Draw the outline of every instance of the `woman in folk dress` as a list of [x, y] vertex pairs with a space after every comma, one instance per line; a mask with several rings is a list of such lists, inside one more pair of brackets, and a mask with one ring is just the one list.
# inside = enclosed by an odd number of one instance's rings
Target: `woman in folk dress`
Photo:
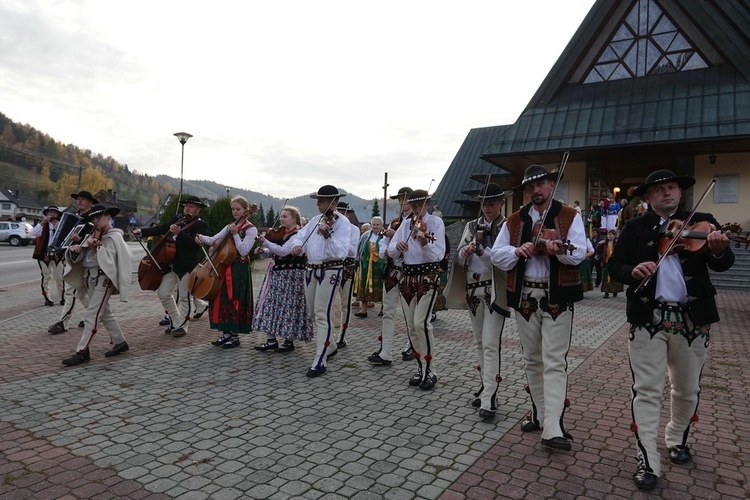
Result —
[[[223, 332], [222, 336], [211, 343], [226, 349], [240, 346], [239, 333], [247, 333], [251, 332], [253, 312], [253, 292], [250, 259], [249, 255], [254, 245], [257, 235], [257, 228], [244, 217], [238, 224], [230, 223], [214, 236], [196, 235], [195, 241], [200, 244], [214, 245], [222, 242], [227, 238], [232, 238], [237, 250], [237, 254], [232, 264], [225, 269], [221, 291], [209, 304], [209, 315], [210, 327]], [[249, 203], [243, 196], [237, 196], [231, 200], [232, 214], [236, 221], [249, 209]]]

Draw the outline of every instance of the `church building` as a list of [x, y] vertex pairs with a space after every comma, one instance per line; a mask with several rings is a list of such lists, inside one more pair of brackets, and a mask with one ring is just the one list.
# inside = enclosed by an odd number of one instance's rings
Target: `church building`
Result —
[[[697, 184], [684, 195], [685, 208], [692, 209], [715, 176], [717, 181], [699, 208], [701, 212], [711, 212], [721, 224], [738, 223], [745, 234], [750, 228], [750, 0], [597, 0], [525, 109], [514, 123], [470, 130], [463, 144], [435, 192], [445, 219], [469, 219], [477, 216], [477, 204], [471, 200], [488, 178], [507, 189], [520, 185], [524, 170], [531, 164], [543, 164], [549, 169], [557, 168], [565, 152], [571, 153], [555, 197], [568, 204], [578, 201], [584, 210], [611, 194], [617, 199], [628, 198], [628, 189], [640, 185], [651, 171], [664, 168], [695, 177]], [[508, 205], [508, 214], [526, 202], [518, 190]]]

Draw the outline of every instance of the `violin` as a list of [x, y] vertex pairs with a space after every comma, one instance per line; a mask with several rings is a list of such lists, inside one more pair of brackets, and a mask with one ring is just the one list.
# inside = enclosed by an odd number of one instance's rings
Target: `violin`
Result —
[[101, 237], [102, 235], [102, 229], [98, 228], [95, 228], [90, 236], [89, 243], [89, 248], [100, 248], [102, 245]]
[[331, 237], [333, 233], [332, 225], [333, 225], [337, 217], [335, 215], [332, 210], [328, 209], [320, 219], [318, 223], [318, 233], [327, 239]]
[[423, 240], [426, 242], [435, 242], [435, 237], [433, 233], [427, 232], [427, 225], [425, 221], [421, 218], [413, 218], [411, 224], [411, 238], [417, 240]]
[[282, 227], [277, 228], [273, 228], [268, 230], [264, 235], [265, 239], [269, 241], [278, 245], [282, 245], [287, 234], [288, 234], [286, 228]]
[[671, 255], [683, 251], [694, 253], [703, 253], [708, 251], [707, 235], [716, 230], [716, 227], [708, 221], [700, 221], [683, 228], [684, 222], [679, 219], [672, 219], [665, 231], [660, 233], [657, 247], [660, 254], [667, 252]]
[[[556, 230], [542, 226], [540, 219], [534, 226], [532, 232], [532, 236], [536, 245], [541, 248], [541, 254], [549, 257], [551, 255], [547, 249], [546, 245], [548, 240], [560, 240]], [[562, 242], [561, 246], [566, 252], [571, 254], [577, 247], [571, 244], [569, 239]]]
[[484, 240], [489, 229], [486, 224], [477, 222], [477, 227], [475, 232], [473, 241], [474, 245], [474, 253], [478, 256], [482, 256], [484, 252]]

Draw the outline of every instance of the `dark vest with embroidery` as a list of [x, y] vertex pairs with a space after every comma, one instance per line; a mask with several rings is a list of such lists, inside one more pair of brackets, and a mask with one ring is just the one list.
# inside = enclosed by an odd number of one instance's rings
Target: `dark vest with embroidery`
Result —
[[[556, 304], [576, 302], [583, 299], [583, 291], [578, 266], [569, 265], [560, 262], [554, 256], [549, 258], [550, 271], [549, 282], [549, 304]], [[529, 213], [530, 203], [519, 211], [512, 214], [507, 221], [510, 239], [510, 244], [517, 247], [525, 243], [533, 240], [532, 233], [533, 223]], [[569, 230], [578, 214], [576, 210], [570, 207], [564, 206], [558, 201], [553, 200], [545, 220], [545, 227], [556, 229], [559, 238], [565, 241]], [[507, 272], [507, 292], [508, 304], [515, 308], [519, 305], [526, 263], [522, 258], [514, 268]]]

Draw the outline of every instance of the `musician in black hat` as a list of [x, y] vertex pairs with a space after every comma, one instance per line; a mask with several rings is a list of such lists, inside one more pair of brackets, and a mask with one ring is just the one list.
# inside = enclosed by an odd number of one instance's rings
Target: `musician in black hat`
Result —
[[292, 254], [298, 256], [306, 253], [307, 259], [306, 284], [306, 300], [310, 314], [315, 324], [317, 349], [312, 365], [307, 372], [307, 376], [311, 378], [323, 375], [326, 371], [327, 360], [336, 354], [337, 348], [334, 336], [332, 314], [334, 300], [341, 282], [344, 269], [344, 259], [348, 256], [351, 243], [351, 222], [336, 210], [339, 198], [346, 195], [331, 185], [325, 185], [309, 197], [316, 199], [320, 214], [312, 218], [291, 240]]
[[350, 221], [349, 227], [350, 235], [350, 244], [348, 250], [347, 256], [344, 261], [344, 271], [342, 274], [342, 280], [339, 289], [340, 305], [341, 303], [340, 317], [337, 326], [339, 333], [337, 344], [338, 349], [347, 347], [346, 334], [351, 317], [352, 301], [352, 295], [356, 272], [358, 265], [358, 255], [357, 253], [360, 235], [359, 229], [353, 224], [350, 215], [355, 214], [346, 202], [338, 201], [336, 208], [338, 213], [344, 215], [346, 219]]
[[[67, 331], [69, 322], [77, 301], [80, 300], [85, 308], [89, 307], [87, 294], [78, 292], [74, 287], [69, 286], [65, 288], [65, 296], [62, 302], [64, 306], [59, 321], [51, 325], [48, 329], [48, 333], [53, 334], [58, 334]], [[70, 194], [71, 198], [75, 199], [77, 208], [77, 215], [85, 218], [88, 214], [92, 207], [97, 201], [89, 191], [83, 190], [79, 192]], [[77, 232], [73, 231], [70, 236], [73, 243], [80, 243], [82, 238]], [[63, 276], [65, 273], [65, 257], [63, 257]], [[80, 321], [78, 327], [84, 328], [84, 321]]]
[[55, 282], [61, 306], [65, 304], [63, 274], [62, 253], [49, 250], [49, 243], [56, 233], [62, 213], [57, 206], [48, 206], [42, 211], [43, 219], [30, 231], [30, 236], [35, 237], [35, 248], [32, 256], [38, 263], [41, 275], [41, 288], [45, 306], [54, 306], [55, 302], [50, 297], [51, 282]]
[[492, 265], [489, 252], [506, 220], [501, 211], [507, 198], [513, 195], [513, 191], [504, 191], [497, 183], [487, 183], [476, 196], [481, 205], [480, 216], [466, 224], [457, 252], [446, 293], [446, 300], [449, 308], [468, 309], [476, 346], [479, 376], [481, 384], [472, 405], [479, 408], [479, 417], [485, 420], [494, 419], [496, 410], [496, 394], [502, 379], [500, 371], [501, 336], [506, 316], [510, 317], [510, 310], [507, 305], [506, 286], [506, 272]]
[[[715, 299], [716, 292], [710, 280], [709, 269], [719, 272], [729, 270], [735, 259], [728, 236], [719, 230], [720, 226], [711, 214], [696, 212], [692, 215], [679, 207], [683, 191], [696, 183], [693, 178], [676, 174], [669, 170], [658, 170], [648, 176], [645, 183], [635, 189], [634, 194], [648, 202], [649, 212], [626, 223], [609, 262], [609, 270], [616, 281], [629, 285], [627, 292], [627, 319], [630, 324], [629, 356], [633, 383], [631, 392], [633, 421], [631, 427], [637, 440], [637, 464], [634, 480], [638, 488], [648, 490], [654, 488], [660, 475], [660, 455], [657, 448], [657, 438], [665, 374], [668, 369], [671, 391], [671, 418], [665, 429], [665, 439], [669, 460], [677, 465], [691, 461], [691, 454], [687, 441], [692, 422], [697, 421], [701, 377], [707, 350], [711, 325], [719, 320]], [[693, 231], [702, 233], [699, 247], [708, 251], [696, 252], [689, 249], [667, 248], [671, 240], [663, 235], [673, 221], [676, 225], [672, 227], [673, 234], [683, 234], [679, 225], [689, 219], [689, 225], [698, 224], [706, 227]], [[647, 277], [649, 283], [640, 286]]]
[[94, 225], [93, 232], [80, 243], [71, 246], [66, 253], [70, 267], [65, 276], [66, 281], [76, 290], [84, 290], [90, 300], [84, 313], [85, 322], [83, 333], [74, 354], [64, 359], [62, 363], [67, 366], [78, 365], [90, 361], [90, 344], [100, 323], [107, 329], [114, 346], [105, 353], [105, 357], [113, 357], [130, 350], [119, 324], [110, 309], [109, 300], [113, 294], [119, 294], [120, 302], [127, 302], [132, 272], [132, 253], [123, 238], [123, 230], [111, 227], [111, 218], [120, 212], [118, 208], [108, 208], [103, 205], [93, 205], [86, 218]]
[[438, 283], [441, 271], [440, 264], [446, 253], [445, 227], [442, 219], [428, 214], [431, 197], [426, 190], [419, 189], [411, 192], [407, 197], [414, 216], [408, 223], [401, 224], [388, 245], [388, 253], [395, 256], [401, 254], [403, 258], [402, 274], [399, 286], [400, 300], [414, 352], [413, 357], [418, 362], [418, 370], [409, 381], [409, 386], [418, 387], [423, 390], [432, 390], [438, 381], [433, 361], [436, 353], [432, 325], [430, 318], [437, 294]]
[[[170, 324], [164, 332], [176, 338], [185, 336], [188, 331], [189, 320], [195, 311], [191, 308], [192, 298], [187, 285], [189, 274], [198, 263], [202, 260], [203, 256], [200, 245], [195, 241], [195, 236], [206, 232], [207, 224], [199, 217], [201, 210], [207, 206], [201, 199], [195, 196], [190, 196], [180, 201], [183, 206], [182, 216], [176, 216], [166, 223], [158, 226], [133, 230], [133, 234], [137, 237], [144, 237], [161, 235], [172, 240], [176, 243], [175, 257], [172, 264], [163, 276], [157, 292], [159, 298], [170, 319]], [[174, 294], [177, 287], [179, 295], [179, 304], [175, 301]]]
[[564, 430], [563, 417], [567, 400], [567, 355], [571, 341], [574, 303], [583, 299], [583, 293], [578, 264], [586, 257], [586, 235], [582, 219], [576, 210], [553, 199], [556, 184], [559, 180], [557, 171], [550, 172], [542, 165], [532, 165], [526, 169], [520, 187], [531, 201], [508, 218], [491, 250], [491, 260], [494, 265], [507, 272], [507, 303], [517, 311], [516, 316], [532, 408], [520, 427], [525, 432], [542, 430], [542, 445], [555, 449], [570, 450], [570, 435]]

